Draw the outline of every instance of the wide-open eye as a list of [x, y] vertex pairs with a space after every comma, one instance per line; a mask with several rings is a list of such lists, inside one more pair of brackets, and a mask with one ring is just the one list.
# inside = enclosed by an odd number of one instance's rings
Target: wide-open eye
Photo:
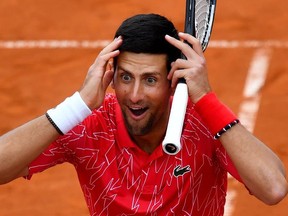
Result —
[[132, 79], [130, 75], [126, 73], [125, 74], [121, 74], [121, 78], [124, 82], [128, 82]]
[[147, 77], [146, 82], [150, 85], [152, 85], [156, 83], [157, 79], [154, 77]]

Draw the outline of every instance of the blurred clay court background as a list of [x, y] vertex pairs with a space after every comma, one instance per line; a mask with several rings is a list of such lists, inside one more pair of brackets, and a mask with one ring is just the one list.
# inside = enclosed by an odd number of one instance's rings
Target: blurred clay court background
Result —
[[[143, 0], [109, 0], [0, 0], [0, 135], [27, 121], [42, 114], [69, 96], [80, 87], [88, 69], [105, 43], [111, 40], [118, 25], [127, 17], [139, 13], [159, 13], [166, 16], [173, 21], [179, 30], [183, 30], [185, 0]], [[288, 20], [287, 8], [288, 4], [286, 0], [239, 1], [233, 0], [228, 1], [218, 0], [215, 21], [210, 45], [205, 53], [209, 69], [209, 77], [214, 90], [225, 103], [229, 105], [247, 127], [276, 152], [288, 168], [288, 129], [287, 125], [288, 115], [288, 33], [286, 24]], [[0, 186], [0, 216], [68, 215], [80, 216], [89, 214], [72, 165], [64, 164], [34, 176], [31, 181], [18, 179], [9, 184]], [[225, 215], [236, 216], [277, 216], [284, 216], [288, 214], [288, 197], [276, 206], [267, 206], [248, 194], [244, 186], [229, 178], [229, 189]]]

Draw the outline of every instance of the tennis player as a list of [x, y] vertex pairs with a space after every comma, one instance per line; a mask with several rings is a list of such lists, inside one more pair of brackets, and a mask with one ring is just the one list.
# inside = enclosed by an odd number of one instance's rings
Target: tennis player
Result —
[[[57, 164], [67, 162], [74, 165], [91, 215], [206, 215], [223, 216], [227, 186], [227, 173], [229, 173], [246, 187], [250, 193], [268, 205], [276, 204], [287, 195], [287, 185], [285, 170], [281, 161], [266, 145], [245, 129], [234, 113], [220, 101], [212, 90], [207, 77], [207, 70], [205, 58], [198, 40], [191, 36], [177, 31], [172, 23], [164, 17], [156, 14], [141, 14], [129, 18], [123, 22], [117, 31], [114, 40], [101, 51], [89, 70], [83, 86], [60, 104], [41, 116], [1, 136], [0, 141], [0, 183], [7, 183], [19, 177], [30, 179], [35, 174], [43, 171]], [[173, 92], [179, 78], [185, 78], [188, 87], [189, 97], [181, 141], [183, 148], [179, 153], [173, 156], [164, 153], [161, 146], [167, 125]], [[107, 94], [106, 90], [111, 82], [116, 94]], [[181, 59], [181, 51], [188, 59]], [[191, 46], [181, 42], [186, 40]]]

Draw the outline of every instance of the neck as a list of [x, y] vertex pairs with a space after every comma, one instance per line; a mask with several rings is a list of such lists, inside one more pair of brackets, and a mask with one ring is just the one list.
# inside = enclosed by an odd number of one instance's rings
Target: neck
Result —
[[164, 135], [164, 132], [160, 131], [162, 132], [157, 134], [154, 133], [146, 135], [140, 136], [131, 136], [131, 138], [137, 145], [140, 148], [145, 152], [149, 154], [152, 154], [155, 149], [160, 145], [161, 145]]
[[150, 128], [150, 131], [145, 134], [141, 135], [130, 134], [130, 138], [135, 142], [137, 146], [143, 150], [145, 152], [149, 154], [152, 154], [155, 149], [160, 145], [161, 145], [164, 138], [166, 132], [166, 128], [168, 123], [169, 114], [169, 110], [168, 109], [168, 114], [165, 115], [165, 120], [158, 121], [157, 124]]
[[166, 109], [168, 110], [163, 114], [162, 118], [158, 119], [158, 121], [150, 127], [149, 131], [141, 135], [139, 134], [137, 135], [130, 130], [130, 132], [128, 129], [128, 133], [131, 139], [137, 146], [145, 152], [149, 154], [152, 154], [155, 149], [160, 145], [161, 145], [165, 135], [168, 122], [169, 118], [170, 109]]

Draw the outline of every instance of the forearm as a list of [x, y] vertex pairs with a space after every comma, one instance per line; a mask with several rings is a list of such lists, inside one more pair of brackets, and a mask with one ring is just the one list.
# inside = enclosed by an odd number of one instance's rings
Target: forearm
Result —
[[40, 154], [47, 148], [49, 144], [55, 140], [59, 135], [55, 129], [48, 120], [45, 115], [43, 115], [15, 129], [0, 137], [0, 183], [6, 183], [18, 177], [21, 172]]
[[173, 38], [166, 36], [166, 40], [171, 44], [181, 50], [186, 57], [186, 60], [178, 60], [173, 63], [168, 78], [172, 83], [172, 87], [175, 87], [180, 77], [184, 78], [188, 87], [189, 96], [191, 100], [195, 105], [195, 109], [201, 118], [201, 120], [212, 134], [215, 139], [219, 139], [231, 158], [245, 184], [254, 195], [263, 201], [268, 204], [274, 204], [283, 199], [287, 192], [287, 182], [285, 178], [285, 173], [284, 168], [279, 158], [263, 143], [255, 137], [240, 124], [236, 116], [228, 107], [221, 103], [215, 94], [211, 92], [211, 88], [208, 79], [208, 73], [204, 56], [199, 41], [188, 34], [179, 34], [180, 38], [192, 45], [190, 47]]
[[44, 115], [21, 126], [0, 137], [0, 184], [8, 182], [18, 177], [37, 156], [47, 148], [49, 144], [55, 140], [60, 135], [58, 133], [65, 134], [92, 113], [92, 110], [99, 107], [102, 103], [107, 89], [113, 77], [114, 72], [112, 68], [106, 70], [106, 67], [109, 60], [114, 58], [119, 55], [120, 51], [118, 49], [122, 42], [122, 38], [118, 37], [102, 50], [89, 70], [87, 76], [81, 89], [81, 95], [77, 92], [72, 96], [60, 104], [54, 109], [47, 110], [48, 117], [52, 120], [49, 122], [45, 115]]
[[244, 183], [253, 195], [267, 204], [276, 204], [287, 194], [287, 185], [285, 169], [282, 163], [273, 151], [249, 132], [240, 124], [238, 124], [223, 134], [219, 139], [233, 162]]
[[285, 177], [285, 170], [279, 158], [263, 143], [254, 136], [240, 124], [238, 124], [237, 116], [227, 107], [218, 100], [215, 94], [209, 93], [196, 103], [195, 108], [202, 118], [211, 132], [215, 139], [219, 139], [233, 162], [243, 181], [249, 189], [251, 193], [267, 204], [273, 204], [279, 202], [287, 194], [287, 183]]
[[67, 98], [61, 103], [54, 108], [47, 111], [46, 116], [44, 115], [25, 124], [0, 137], [0, 183], [6, 183], [22, 175], [29, 174], [24, 172], [29, 164], [31, 162], [42, 152], [46, 149], [49, 144], [53, 141], [61, 134], [65, 134], [92, 113], [83, 100], [78, 92]]

